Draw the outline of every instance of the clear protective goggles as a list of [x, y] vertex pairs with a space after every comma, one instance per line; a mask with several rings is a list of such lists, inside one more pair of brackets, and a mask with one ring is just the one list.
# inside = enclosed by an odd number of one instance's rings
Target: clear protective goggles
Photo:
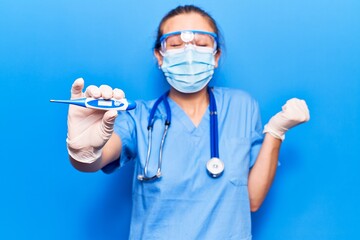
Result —
[[217, 36], [214, 32], [210, 32], [195, 30], [186, 30], [180, 31], [172, 32], [165, 34], [160, 38], [161, 48], [161, 53], [164, 54], [168, 51], [171, 50], [179, 51], [184, 50], [187, 45], [192, 44], [196, 50], [201, 51], [207, 51], [205, 52], [211, 51], [215, 53], [217, 49]]

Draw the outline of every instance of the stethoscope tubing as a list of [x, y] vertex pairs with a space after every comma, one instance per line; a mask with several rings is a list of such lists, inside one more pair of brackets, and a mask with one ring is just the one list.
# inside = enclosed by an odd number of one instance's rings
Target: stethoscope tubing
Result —
[[218, 124], [217, 113], [217, 109], [214, 96], [212, 92], [212, 88], [208, 88], [210, 105], [209, 107], [210, 111], [210, 134], [211, 144], [210, 148], [211, 154], [211, 158], [219, 158], [218, 138]]
[[[148, 132], [148, 144], [147, 155], [143, 173], [142, 175], [138, 175], [138, 180], [143, 181], [149, 181], [154, 180], [160, 177], [162, 173], [161, 174], [162, 158], [163, 148], [167, 134], [171, 121], [171, 111], [167, 98], [169, 92], [167, 92], [159, 98], [154, 104], [151, 110], [148, 120], [148, 124], [147, 128]], [[153, 176], [148, 177], [148, 170], [149, 162], [151, 154], [152, 142], [152, 132], [155, 120], [154, 116], [158, 106], [161, 102], [164, 102], [165, 107], [166, 111], [166, 116], [165, 127], [161, 141], [160, 145], [159, 154], [159, 158], [157, 170], [156, 174]]]
[[[148, 120], [148, 124], [147, 128], [148, 132], [148, 142], [147, 157], [143, 171], [143, 175], [139, 174], [137, 178], [141, 181], [149, 181], [154, 180], [161, 177], [161, 170], [163, 153], [163, 149], [168, 130], [170, 126], [171, 122], [171, 110], [167, 99], [169, 92], [168, 90], [167, 92], [157, 99], [152, 108]], [[207, 164], [207, 168], [209, 173], [212, 177], [216, 177], [220, 176], [223, 170], [224, 166], [219, 157], [218, 129], [218, 125], [217, 110], [216, 103], [212, 88], [208, 87], [209, 100], [210, 120], [210, 150], [211, 158]], [[161, 141], [159, 151], [159, 156], [157, 172], [154, 176], [148, 176], [148, 168], [151, 154], [152, 142], [152, 132], [155, 120], [155, 113], [158, 107], [161, 102], [163, 102], [165, 107], [166, 113], [165, 127]], [[215, 166], [221, 165], [221, 171], [219, 172], [213, 173], [209, 166]]]

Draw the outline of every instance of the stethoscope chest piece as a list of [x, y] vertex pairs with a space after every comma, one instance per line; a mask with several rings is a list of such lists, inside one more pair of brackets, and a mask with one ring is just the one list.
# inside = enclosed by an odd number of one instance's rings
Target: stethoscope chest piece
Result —
[[208, 172], [211, 177], [216, 178], [222, 175], [222, 174], [224, 170], [224, 164], [219, 158], [213, 157], [207, 162], [206, 167]]

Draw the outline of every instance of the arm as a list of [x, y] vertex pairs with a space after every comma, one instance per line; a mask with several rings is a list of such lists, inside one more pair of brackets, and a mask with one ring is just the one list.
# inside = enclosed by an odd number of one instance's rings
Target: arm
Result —
[[248, 185], [251, 212], [257, 211], [266, 197], [274, 178], [278, 163], [278, 159], [281, 143], [285, 137], [285, 132], [291, 128], [309, 120], [310, 117], [308, 108], [305, 101], [297, 99], [291, 99], [282, 107], [282, 111], [273, 116], [264, 128], [265, 137], [256, 161], [249, 174]]
[[278, 163], [278, 159], [281, 142], [281, 140], [273, 137], [269, 134], [266, 134], [263, 143], [256, 161], [249, 174], [248, 187], [250, 202], [250, 207], [252, 212], [257, 211], [261, 205], [265, 198], [269, 190], [274, 178], [276, 171]]

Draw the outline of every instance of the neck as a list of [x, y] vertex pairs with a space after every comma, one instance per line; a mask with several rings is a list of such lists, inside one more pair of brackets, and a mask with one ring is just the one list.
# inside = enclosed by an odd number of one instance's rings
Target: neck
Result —
[[171, 89], [169, 95], [170, 98], [180, 106], [183, 110], [189, 117], [191, 119], [195, 126], [198, 126], [204, 114], [205, 113], [209, 103], [209, 97], [207, 91], [207, 87], [204, 88], [198, 92], [194, 93], [182, 93], [172, 88]]

